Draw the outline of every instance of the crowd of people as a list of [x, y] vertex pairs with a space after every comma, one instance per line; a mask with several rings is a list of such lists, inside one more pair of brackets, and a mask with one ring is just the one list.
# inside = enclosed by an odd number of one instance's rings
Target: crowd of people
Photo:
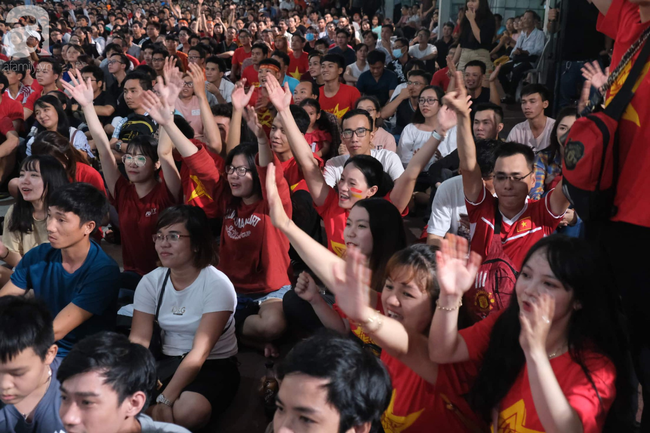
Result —
[[[269, 360], [261, 389], [271, 432], [553, 432], [650, 431], [650, 410], [644, 410], [637, 388], [650, 401], [647, 268], [641, 248], [650, 240], [650, 213], [645, 196], [650, 159], [643, 130], [650, 121], [643, 102], [650, 92], [645, 46], [650, 32], [650, 0], [567, 0], [548, 6], [545, 30], [536, 10], [505, 20], [484, 0], [468, 0], [454, 17], [440, 17], [436, 2], [397, 5], [392, 19], [382, 16], [382, 2], [228, 1], [107, 1], [9, 2], [0, 5], [0, 198], [14, 197], [2, 227], [0, 279], [0, 433], [108, 433], [208, 431], [232, 403], [240, 388], [239, 349], [255, 350]], [[612, 135], [615, 168], [606, 219], [582, 213], [587, 199], [576, 194], [575, 173], [594, 157], [595, 130]], [[558, 32], [557, 85], [553, 90], [539, 83], [537, 66]], [[524, 121], [506, 129], [504, 110], [520, 110]], [[425, 226], [418, 240], [409, 235], [405, 221]], [[620, 120], [606, 117], [625, 98]]]

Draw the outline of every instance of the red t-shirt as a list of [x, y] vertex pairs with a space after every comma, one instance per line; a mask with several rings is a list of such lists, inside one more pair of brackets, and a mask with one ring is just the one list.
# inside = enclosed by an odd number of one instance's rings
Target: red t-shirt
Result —
[[0, 118], [8, 118], [13, 121], [18, 120], [24, 120], [23, 105], [19, 102], [6, 95], [2, 95], [2, 100], [0, 103]]
[[0, 134], [6, 137], [7, 133], [13, 131], [15, 132], [15, 129], [11, 120], [7, 117], [0, 117]]
[[77, 162], [76, 166], [75, 181], [78, 182], [82, 182], [90, 184], [96, 188], [106, 196], [105, 184], [103, 179], [101, 175], [97, 170], [90, 166], [81, 162]]
[[334, 114], [340, 120], [346, 112], [354, 108], [355, 103], [360, 97], [360, 93], [357, 88], [344, 84], [340, 84], [339, 91], [331, 98], [325, 96], [324, 85], [319, 90], [319, 101], [321, 108], [327, 112]]
[[[365, 332], [362, 327], [357, 326], [355, 322], [351, 321], [335, 302], [332, 307], [339, 316], [349, 324], [350, 330], [350, 335], [353, 339], [357, 339], [366, 348], [370, 350], [378, 357], [381, 355], [382, 351], [381, 347], [367, 334]], [[376, 294], [377, 299], [375, 307], [381, 314], [385, 314], [381, 300], [381, 294]]]
[[[553, 233], [564, 215], [555, 216], [550, 209], [550, 195], [556, 192], [552, 191], [543, 198], [536, 201], [528, 200], [521, 212], [512, 219], [502, 218], [501, 231], [500, 235], [504, 251], [520, 271], [524, 259], [530, 248], [540, 239]], [[495, 208], [498, 204], [498, 199], [488, 194], [484, 186], [482, 195], [477, 204], [465, 200], [471, 225], [476, 227], [471, 242], [471, 249], [479, 254], [485, 259], [494, 233], [495, 213]]]
[[[602, 401], [602, 407], [595, 391], [579, 364], [572, 360], [569, 351], [549, 361], [562, 391], [569, 403], [579, 416], [585, 433], [601, 433], [607, 413], [616, 395], [615, 379], [616, 375], [615, 367], [608, 359], [592, 352], [585, 353], [584, 362], [594, 382]], [[514, 433], [543, 432], [544, 430], [536, 411], [530, 387], [527, 366], [524, 366], [513, 385], [499, 405], [498, 433]], [[473, 326], [460, 331], [469, 351], [470, 361], [480, 365], [489, 344], [490, 334], [496, 321], [500, 314], [490, 316]]]
[[254, 64], [246, 67], [242, 73], [242, 79], [246, 77], [246, 85], [251, 86], [260, 87], [259, 78], [259, 73], [255, 69]]
[[320, 151], [323, 147], [323, 142], [332, 142], [332, 137], [330, 133], [326, 131], [323, 131], [319, 129], [315, 129], [314, 131], [305, 133], [305, 138], [307, 143], [311, 144], [312, 152], [316, 152]]
[[145, 197], [139, 198], [134, 185], [121, 175], [115, 185], [114, 197], [109, 194], [110, 200], [118, 212], [122, 243], [123, 262], [125, 271], [132, 271], [144, 275], [156, 268], [158, 258], [152, 237], [156, 232], [156, 227], [158, 216], [164, 209], [176, 204], [176, 200], [169, 191], [163, 179]]
[[[650, 188], [650, 178], [641, 174], [650, 172], [650, 150], [647, 138], [650, 134], [650, 109], [647, 102], [650, 98], [650, 81], [647, 74], [650, 67], [650, 60], [641, 73], [641, 83], [638, 87], [631, 103], [627, 108], [619, 124], [618, 130], [621, 155], [617, 195], [615, 202], [619, 212], [611, 220], [621, 221], [650, 228], [650, 203], [647, 199], [647, 192]], [[629, 47], [640, 38], [641, 33], [650, 26], [650, 22], [640, 23], [639, 5], [626, 0], [613, 0], [605, 17], [600, 15], [597, 29], [615, 40], [610, 70], [614, 70]], [[607, 95], [608, 104], [618, 92], [627, 78], [631, 69], [631, 61], [615, 81]], [[632, 60], [636, 60], [640, 49]]]
[[286, 74], [300, 81], [302, 76], [309, 70], [308, 54], [303, 51], [300, 58], [296, 58], [293, 52], [289, 55], [290, 59], [290, 63]]
[[[192, 172], [186, 163], [182, 163], [180, 173], [185, 203], [190, 205], [199, 207], [205, 211], [207, 217], [211, 219], [217, 218], [224, 213], [218, 209], [218, 203], [208, 191], [196, 174]], [[213, 152], [206, 149], [206, 153], [211, 157], [219, 173], [225, 172], [225, 160]], [[194, 139], [189, 140], [201, 149], [204, 145], [201, 141]], [[183, 161], [182, 157], [175, 151], [174, 155], [175, 161]]]
[[252, 49], [247, 52], [245, 51], [244, 47], [238, 47], [234, 52], [232, 59], [232, 65], [236, 64], [240, 66], [241, 67], [244, 60], [251, 57], [251, 55]]
[[[188, 167], [200, 179], [208, 193], [219, 202], [219, 208], [224, 210], [224, 220], [221, 232], [220, 261], [218, 268], [228, 276], [239, 294], [262, 294], [277, 290], [290, 283], [288, 272], [290, 271], [289, 242], [285, 235], [271, 223], [266, 195], [265, 183], [267, 168], [256, 166], [262, 187], [262, 199], [249, 205], [233, 198], [227, 180], [217, 169], [212, 158], [208, 156], [206, 148], [200, 148], [198, 152], [184, 160]], [[289, 187], [282, 173], [282, 165], [275, 156], [274, 163], [279, 194], [285, 210], [291, 219], [292, 211]]]
[[[297, 189], [302, 190], [307, 190], [306, 182], [304, 182], [304, 176], [296, 160], [293, 157], [283, 162], [281, 162], [284, 174], [284, 176], [288, 183], [292, 192]], [[314, 156], [318, 162], [321, 169], [323, 168], [324, 164], [323, 160], [315, 154], [312, 156]]]
[[434, 73], [430, 85], [434, 85], [442, 88], [446, 92], [450, 82], [449, 76], [447, 74], [449, 69], [450, 68], [446, 67]]

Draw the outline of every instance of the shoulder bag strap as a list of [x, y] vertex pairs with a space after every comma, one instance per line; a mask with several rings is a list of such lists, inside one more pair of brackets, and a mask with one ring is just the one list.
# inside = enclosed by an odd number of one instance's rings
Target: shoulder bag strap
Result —
[[171, 269], [168, 269], [166, 273], [158, 299], [158, 301], [155, 316], [155, 320], [157, 321], [158, 319], [159, 313], [161, 306], [165, 289], [169, 278], [170, 277]]
[[631, 69], [629, 74], [622, 87], [610, 103], [605, 109], [605, 113], [614, 119], [619, 121], [633, 97], [635, 93], [634, 87], [650, 55], [650, 39], [645, 42], [644, 46]]
[[[498, 201], [495, 201], [495, 208], [494, 229], [494, 235], [500, 235], [500, 230], [502, 222], [502, 216], [498, 206]], [[486, 188], [484, 193], [488, 194], [489, 192]]]

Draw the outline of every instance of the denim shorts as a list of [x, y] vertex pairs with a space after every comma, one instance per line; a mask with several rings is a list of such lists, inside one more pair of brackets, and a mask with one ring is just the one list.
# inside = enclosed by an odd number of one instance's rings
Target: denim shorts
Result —
[[281, 301], [286, 293], [291, 289], [291, 285], [286, 285], [275, 291], [264, 294], [256, 295], [237, 295], [237, 305], [235, 315], [236, 328], [238, 332], [241, 332], [241, 328], [247, 317], [257, 314], [261, 305], [266, 301], [270, 299], [277, 299]]

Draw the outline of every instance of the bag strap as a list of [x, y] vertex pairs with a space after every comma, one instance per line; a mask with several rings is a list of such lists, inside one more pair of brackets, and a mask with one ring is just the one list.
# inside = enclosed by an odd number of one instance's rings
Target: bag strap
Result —
[[644, 67], [650, 55], [650, 44], [647, 40], [643, 47], [622, 87], [610, 103], [605, 109], [605, 113], [614, 119], [619, 121], [634, 96], [635, 92], [634, 86]]
[[159, 313], [161, 306], [165, 289], [166, 286], [170, 276], [171, 270], [172, 269], [168, 269], [165, 276], [164, 281], [162, 285], [161, 291], [159, 295], [156, 311], [155, 316], [155, 320], [158, 320]]
[[[500, 230], [502, 222], [502, 216], [498, 206], [498, 202], [495, 202], [495, 215], [494, 222], [495, 220], [494, 227], [494, 235], [500, 235]], [[485, 191], [486, 195], [488, 193], [487, 188]]]
[[74, 141], [76, 136], [79, 131], [78, 129], [75, 129], [75, 133], [74, 131], [72, 138], [70, 140], [70, 145], [73, 146], [74, 146]]

